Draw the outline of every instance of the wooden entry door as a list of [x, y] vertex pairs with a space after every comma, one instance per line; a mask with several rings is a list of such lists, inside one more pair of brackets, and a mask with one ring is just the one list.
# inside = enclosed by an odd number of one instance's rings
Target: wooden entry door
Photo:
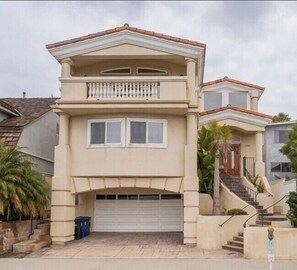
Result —
[[239, 177], [240, 175], [240, 145], [236, 144], [232, 144], [226, 154], [225, 159], [225, 167], [226, 173], [232, 176]]

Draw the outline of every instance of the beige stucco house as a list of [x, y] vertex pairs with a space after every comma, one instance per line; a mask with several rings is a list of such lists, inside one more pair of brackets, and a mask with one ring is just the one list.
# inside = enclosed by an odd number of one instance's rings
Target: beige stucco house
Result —
[[52, 185], [51, 232], [53, 243], [64, 243], [74, 239], [74, 220], [77, 216], [86, 215], [91, 217], [91, 230], [99, 232], [114, 231], [112, 232], [181, 231], [184, 235], [184, 243], [197, 243], [196, 226], [199, 210], [198, 182], [197, 173], [197, 136], [198, 94], [202, 88], [205, 51], [205, 44], [164, 35], [131, 27], [127, 24], [121, 27], [62, 42], [47, 45], [47, 49], [61, 64], [61, 99], [57, 101], [53, 109], [60, 117], [59, 145], [55, 148], [55, 170]]
[[226, 125], [230, 127], [232, 131], [232, 135], [231, 149], [226, 155], [224, 162], [224, 168], [226, 173], [234, 177], [240, 177], [250, 175], [254, 176], [258, 174], [260, 176], [265, 177], [265, 165], [263, 161], [263, 152], [265, 127], [271, 120], [271, 116], [258, 112], [258, 102], [265, 89], [264, 87], [224, 77], [224, 78], [204, 83], [199, 96], [199, 107], [200, 115], [199, 122], [200, 126], [205, 125], [212, 120], [216, 120], [221, 125]]

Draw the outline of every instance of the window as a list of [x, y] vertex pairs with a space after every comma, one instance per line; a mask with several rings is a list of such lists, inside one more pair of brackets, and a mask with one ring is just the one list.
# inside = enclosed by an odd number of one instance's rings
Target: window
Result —
[[153, 120], [137, 119], [128, 119], [128, 144], [132, 145], [143, 146], [148, 146], [165, 147], [166, 145], [167, 120], [159, 120], [151, 119]]
[[204, 110], [207, 111], [222, 107], [222, 93], [204, 93]]
[[116, 68], [112, 69], [104, 70], [99, 73], [102, 75], [131, 75], [131, 68], [129, 67], [123, 67], [121, 68]]
[[88, 141], [88, 145], [91, 146], [104, 146], [108, 145], [110, 146], [114, 145], [115, 146], [119, 146], [123, 144], [123, 140], [124, 120], [122, 119], [112, 119], [108, 120], [89, 120], [89, 125], [88, 132], [89, 130]]
[[271, 164], [271, 172], [291, 172], [291, 170], [289, 166], [289, 163], [273, 162]]
[[247, 109], [247, 94], [245, 93], [229, 93], [229, 103], [231, 106], [238, 107], [242, 108]]
[[275, 130], [274, 133], [274, 143], [286, 143], [288, 139], [288, 135], [289, 131], [287, 130]]
[[137, 67], [137, 75], [167, 75], [167, 71], [159, 69], [149, 68], [141, 67]]

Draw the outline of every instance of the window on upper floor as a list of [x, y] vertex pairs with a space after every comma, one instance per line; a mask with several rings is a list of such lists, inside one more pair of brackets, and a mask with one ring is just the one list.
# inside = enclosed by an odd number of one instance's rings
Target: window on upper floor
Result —
[[238, 107], [242, 108], [247, 109], [247, 94], [245, 93], [229, 93], [229, 103], [228, 104], [232, 105], [230, 106]]
[[103, 70], [99, 73], [102, 75], [131, 75], [131, 68], [129, 67], [122, 67], [120, 68], [115, 68], [111, 69]]
[[288, 139], [288, 135], [289, 131], [287, 130], [275, 130], [274, 133], [274, 143], [286, 143]]
[[137, 67], [136, 72], [137, 75], [167, 75], [167, 71], [165, 70], [157, 69], [153, 68], [141, 67]]
[[283, 162], [272, 162], [271, 165], [271, 172], [291, 172], [291, 168], [289, 167], [289, 163]]
[[123, 133], [124, 131], [124, 120], [122, 119], [109, 119], [107, 120], [102, 119], [98, 120], [89, 120], [88, 123], [88, 133], [89, 131], [88, 140], [88, 145], [92, 147], [93, 146], [119, 146], [123, 145], [124, 139]]
[[204, 110], [207, 111], [222, 107], [222, 93], [204, 93]]
[[167, 124], [167, 120], [151, 119], [150, 120], [144, 119], [128, 119], [128, 144], [131, 146], [141, 146], [162, 147], [166, 147]]

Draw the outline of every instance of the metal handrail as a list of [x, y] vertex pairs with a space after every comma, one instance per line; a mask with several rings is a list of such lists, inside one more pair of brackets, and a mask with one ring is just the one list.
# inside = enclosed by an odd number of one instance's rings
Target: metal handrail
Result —
[[[231, 219], [235, 216], [237, 215], [234, 214], [225, 221], [221, 224], [219, 226], [221, 227]], [[240, 209], [242, 210], [248, 207], [249, 206], [251, 206], [249, 204]]]
[[[278, 203], [284, 199], [285, 198], [290, 196], [288, 195], [283, 196], [280, 200], [279, 200], [273, 204], [269, 206], [264, 209], [261, 210], [261, 222], [262, 220], [261, 224], [263, 227], [263, 215], [264, 211], [270, 208]], [[258, 215], [258, 210], [257, 213], [256, 213], [248, 218], [244, 223], [243, 227], [246, 228], [246, 223], [252, 218], [257, 215]]]

